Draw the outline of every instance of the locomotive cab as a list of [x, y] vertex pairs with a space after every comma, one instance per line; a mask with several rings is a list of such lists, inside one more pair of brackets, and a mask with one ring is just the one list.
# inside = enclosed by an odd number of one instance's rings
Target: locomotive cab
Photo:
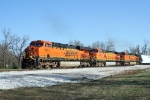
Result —
[[39, 65], [39, 61], [42, 55], [45, 55], [40, 53], [43, 49], [43, 48], [52, 46], [51, 45], [51, 42], [46, 42], [42, 40], [37, 40], [35, 41], [31, 41], [30, 45], [25, 49], [25, 55], [22, 59], [22, 68], [24, 69], [25, 68], [29, 68], [27, 67], [31, 68], [36, 67]]
[[32, 41], [29, 46], [25, 49], [25, 55], [26, 53], [25, 58], [31, 58], [35, 56], [39, 56], [39, 52], [38, 54], [39, 48], [41, 48], [42, 47], [44, 43], [41, 41]]

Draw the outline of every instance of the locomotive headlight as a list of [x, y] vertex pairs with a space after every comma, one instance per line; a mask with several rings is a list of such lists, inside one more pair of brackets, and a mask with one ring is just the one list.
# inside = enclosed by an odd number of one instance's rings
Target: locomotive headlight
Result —
[[30, 59], [31, 59], [34, 57], [30, 56], [29, 55]]

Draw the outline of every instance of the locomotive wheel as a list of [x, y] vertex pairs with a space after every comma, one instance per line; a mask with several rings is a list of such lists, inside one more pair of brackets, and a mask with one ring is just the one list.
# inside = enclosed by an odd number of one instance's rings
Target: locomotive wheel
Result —
[[102, 63], [102, 67], [106, 66], [105, 65], [105, 63]]
[[136, 65], [139, 65], [139, 62], [136, 62]]
[[130, 62], [128, 63], [129, 65], [130, 67]]
[[49, 65], [49, 69], [52, 69], [52, 65]]
[[96, 67], [99, 67], [99, 62], [97, 62], [96, 65]]
[[96, 61], [95, 66], [98, 67], [98, 62], [97, 63]]
[[101, 65], [101, 62], [98, 62], [98, 67], [102, 66]]
[[100, 61], [99, 66], [102, 67], [102, 62], [101, 63]]
[[80, 68], [82, 66], [80, 65], [77, 67]]
[[45, 65], [45, 69], [49, 69], [51, 67], [48, 65], [49, 64]]
[[82, 63], [83, 64], [80, 64], [81, 69], [82, 68], [86, 66]]
[[34, 67], [34, 65], [30, 65], [30, 69], [33, 69]]
[[56, 68], [57, 66], [57, 68], [60, 67], [60, 62], [57, 62]]
[[89, 67], [89, 64], [85, 65], [88, 67]]
[[24, 64], [22, 64], [21, 67], [23, 69], [25, 69], [26, 68]]

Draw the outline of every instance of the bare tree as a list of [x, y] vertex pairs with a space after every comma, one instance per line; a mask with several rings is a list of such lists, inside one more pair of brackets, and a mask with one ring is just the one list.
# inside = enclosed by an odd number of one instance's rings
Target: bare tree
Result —
[[97, 42], [92, 43], [92, 48], [98, 48], [104, 50], [106, 49], [106, 47], [105, 43], [99, 41], [95, 41]]
[[134, 47], [129, 47], [129, 52], [134, 54], [135, 52], [136, 54], [136, 51]]
[[106, 51], [115, 51], [114, 43], [113, 40], [109, 39], [108, 40], [106, 43], [107, 44], [106, 47]]
[[146, 40], [144, 40], [144, 44], [140, 49], [140, 45], [136, 45], [136, 47], [129, 47], [129, 48], [130, 53], [139, 54], [137, 55], [143, 54], [148, 55], [146, 54], [150, 54], [150, 48], [148, 48], [148, 43], [150, 43]]
[[103, 42], [101, 42], [100, 47], [103, 51], [106, 51], [106, 44]]
[[148, 49], [148, 55], [150, 55], [150, 46]]
[[23, 54], [23, 50], [26, 45], [27, 39], [28, 41], [28, 36], [23, 36], [25, 37], [21, 38], [18, 36], [11, 33], [10, 28], [7, 32], [6, 30], [5, 27], [2, 31], [2, 33], [4, 37], [5, 38], [1, 41], [0, 46], [0, 58], [3, 58], [1, 59], [0, 60], [1, 63], [2, 61], [3, 65], [2, 64], [3, 68], [6, 68], [8, 64], [10, 67], [12, 64], [16, 64], [16, 62], [19, 66], [21, 63], [21, 57]]
[[144, 44], [142, 48], [142, 54], [147, 54], [148, 53], [147, 48], [148, 50], [148, 41], [146, 40], [144, 40]]
[[101, 43], [100, 41], [99, 41], [95, 41], [97, 42], [92, 43], [92, 48], [102, 48], [100, 47]]
[[69, 41], [68, 45], [69, 44], [70, 45], [74, 45], [73, 41]]
[[136, 47], [136, 54], [140, 55], [141, 51], [140, 50], [140, 46], [138, 44]]
[[83, 43], [79, 42], [81, 41], [75, 40], [73, 41], [75, 42], [71, 41], [67, 44], [71, 45], [82, 46], [84, 46]]
[[26, 44], [29, 39], [29, 37], [28, 36], [24, 36], [21, 38], [17, 36], [14, 42], [14, 43], [11, 44], [12, 49], [11, 47], [12, 51], [13, 56], [17, 59], [18, 66], [21, 66], [21, 59], [24, 53], [23, 50], [25, 48]]
[[107, 42], [103, 42], [97, 41], [93, 43], [92, 44], [92, 48], [99, 48], [103, 50], [104, 51], [114, 51], [115, 50], [114, 43], [111, 39], [110, 40], [109, 38]]
[[91, 47], [93, 46], [89, 45], [86, 47], [93, 48]]
[[8, 52], [10, 48], [10, 46], [14, 41], [15, 39], [15, 35], [12, 35], [10, 29], [7, 31], [6, 31], [5, 27], [2, 31], [3, 37], [4, 35], [4, 41], [3, 39], [0, 45], [2, 52], [2, 56], [3, 60], [2, 58], [3, 68], [6, 68], [6, 57], [8, 56]]
[[84, 46], [83, 43], [79, 42], [81, 41], [75, 40], [74, 41], [74, 45], [79, 46]]
[[140, 55], [138, 54], [141, 54], [140, 50], [140, 46], [138, 45], [135, 46], [137, 47], [129, 47], [130, 54], [131, 53]]
[[124, 52], [129, 53], [129, 51], [128, 50], [124, 50]]

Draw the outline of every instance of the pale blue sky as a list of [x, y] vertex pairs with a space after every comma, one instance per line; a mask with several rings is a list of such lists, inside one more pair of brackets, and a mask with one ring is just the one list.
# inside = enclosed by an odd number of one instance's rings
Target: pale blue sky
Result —
[[78, 40], [87, 46], [87, 45], [91, 44], [96, 41], [101, 41], [105, 42], [108, 38], [114, 40], [115, 44], [116, 51], [122, 51], [129, 48], [129, 46], [142, 45], [144, 40], [150, 40], [150, 0], [0, 0], [0, 30], [3, 30], [4, 26], [7, 29], [11, 29], [12, 33], [18, 34], [20, 36], [29, 35], [30, 41], [39, 39], [58, 42], [63, 43], [67, 43], [71, 40]]

